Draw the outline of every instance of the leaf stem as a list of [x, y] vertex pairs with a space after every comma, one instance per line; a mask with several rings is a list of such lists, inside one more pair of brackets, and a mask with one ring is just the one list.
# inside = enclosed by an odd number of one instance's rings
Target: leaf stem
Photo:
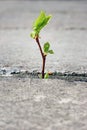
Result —
[[45, 56], [42, 50], [42, 48], [40, 44], [38, 36], [35, 38], [39, 48], [42, 58], [43, 61], [42, 66], [42, 77], [44, 80], [44, 74], [45, 68], [46, 58], [46, 54]]
[[44, 80], [44, 75], [45, 67], [46, 59], [46, 55], [44, 55], [43, 60], [42, 71], [42, 77]]
[[36, 41], [39, 47], [42, 58], [44, 57], [44, 55], [40, 44], [38, 36], [36, 37]]

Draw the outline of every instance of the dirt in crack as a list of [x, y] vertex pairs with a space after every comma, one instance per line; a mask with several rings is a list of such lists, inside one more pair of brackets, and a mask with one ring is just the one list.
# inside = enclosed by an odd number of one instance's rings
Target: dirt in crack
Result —
[[[10, 76], [22, 78], [26, 78], [27, 76], [27, 78], [40, 79], [41, 75], [41, 73], [36, 70], [35, 70], [31, 72], [25, 71], [27, 70], [22, 70], [18, 68], [1, 68], [0, 71], [0, 77], [6, 76]], [[52, 72], [54, 73], [50, 73], [49, 78], [50, 79], [60, 79], [70, 81], [80, 81], [87, 82], [87, 73], [83, 73], [69, 72], [62, 73], [60, 72]]]

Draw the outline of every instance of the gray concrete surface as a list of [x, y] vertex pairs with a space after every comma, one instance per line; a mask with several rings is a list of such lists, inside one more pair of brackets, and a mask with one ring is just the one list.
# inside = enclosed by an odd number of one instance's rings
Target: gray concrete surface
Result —
[[31, 28], [33, 20], [37, 17], [40, 11], [41, 10], [45, 10], [49, 15], [49, 13], [53, 15], [53, 17], [49, 24], [41, 33], [41, 40], [42, 44], [47, 41], [50, 41], [52, 47], [55, 53], [54, 55], [48, 56], [47, 61], [46, 67], [46, 71], [60, 71], [64, 72], [67, 71], [83, 73], [81, 72], [87, 72], [87, 42], [87, 35], [86, 37], [87, 29], [87, 2], [85, 1], [79, 1], [81, 2], [75, 1], [67, 1], [63, 2], [59, 1], [28, 1], [0, 1], [0, 68], [5, 67], [21, 67], [26, 70], [32, 71], [33, 70], [41, 70], [41, 57], [37, 46], [34, 40], [29, 37], [30, 31], [31, 33], [32, 28]]
[[69, 82], [61, 80], [41, 80], [24, 78], [22, 79], [9, 77], [7, 78], [0, 78], [0, 130], [87, 130], [87, 83], [85, 82]]
[[[30, 71], [37, 70], [41, 71], [41, 59], [39, 51], [37, 46], [33, 39], [31, 39], [29, 35], [32, 29], [31, 28], [33, 20], [38, 16], [40, 10], [45, 10], [48, 14], [51, 13], [53, 17], [49, 24], [41, 33], [41, 42], [43, 43], [47, 41], [51, 41], [51, 46], [54, 50], [55, 54], [51, 56], [49, 54], [47, 61], [46, 67], [46, 71], [57, 71], [64, 72], [66, 71], [82, 73], [87, 73], [87, 12], [87, 2], [85, 1], [77, 2], [79, 1], [73, 1], [69, 2], [69, 1], [64, 2], [58, 1], [36, 1], [38, 2], [32, 1], [13, 1], [7, 0], [9, 1], [0, 1], [0, 68], [4, 68], [6, 67], [9, 71], [9, 68], [18, 68]], [[87, 82], [70, 82], [63, 80], [51, 79], [47, 80], [35, 79], [12, 77], [4, 77], [0, 76], [0, 130], [87, 130]]]

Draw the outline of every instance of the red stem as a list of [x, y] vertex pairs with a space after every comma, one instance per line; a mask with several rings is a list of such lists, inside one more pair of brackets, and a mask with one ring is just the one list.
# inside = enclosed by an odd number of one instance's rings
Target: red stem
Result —
[[44, 54], [41, 47], [39, 40], [38, 36], [37, 38], [36, 36], [36, 41], [39, 47], [42, 58], [43, 62], [42, 67], [42, 77], [44, 80], [44, 74], [45, 68], [46, 56], [45, 54], [44, 56]]
[[44, 74], [45, 68], [46, 56], [44, 54], [43, 60], [42, 71], [42, 78], [44, 78]]

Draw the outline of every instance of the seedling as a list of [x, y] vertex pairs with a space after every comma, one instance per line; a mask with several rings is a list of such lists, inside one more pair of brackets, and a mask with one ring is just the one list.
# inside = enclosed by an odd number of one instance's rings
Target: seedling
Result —
[[40, 31], [48, 24], [50, 19], [51, 19], [51, 15], [46, 15], [44, 11], [41, 11], [40, 14], [33, 24], [33, 28], [32, 26], [33, 31], [31, 33], [31, 37], [36, 40], [36, 42], [38, 45], [42, 58], [42, 78], [45, 79], [43, 78], [48, 78], [49, 77], [49, 73], [46, 73], [45, 75], [45, 68], [46, 58], [48, 54], [53, 54], [54, 53], [53, 50], [50, 49], [50, 43], [48, 42], [44, 43], [43, 47], [42, 48], [39, 38], [40, 40]]

